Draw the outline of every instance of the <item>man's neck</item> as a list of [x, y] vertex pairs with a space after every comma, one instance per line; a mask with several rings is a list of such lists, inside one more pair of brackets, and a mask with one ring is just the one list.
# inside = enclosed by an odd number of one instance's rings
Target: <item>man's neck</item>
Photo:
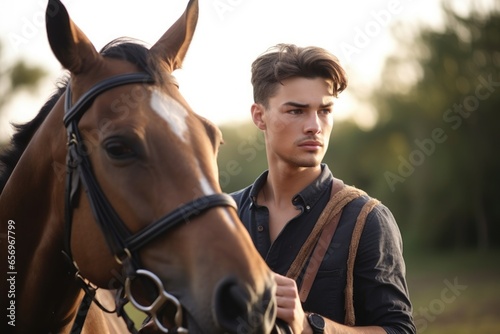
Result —
[[265, 201], [274, 203], [277, 207], [289, 205], [293, 197], [299, 192], [305, 188], [315, 180], [321, 173], [321, 165], [313, 167], [290, 168], [292, 167], [272, 168], [270, 165], [267, 181], [263, 188], [262, 194], [265, 198]]

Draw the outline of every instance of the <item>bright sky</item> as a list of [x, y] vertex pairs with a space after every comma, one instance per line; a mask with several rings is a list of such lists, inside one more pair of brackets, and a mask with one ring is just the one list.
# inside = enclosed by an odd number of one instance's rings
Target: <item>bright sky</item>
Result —
[[[196, 112], [219, 124], [250, 121], [249, 111], [252, 100], [250, 80], [250, 63], [269, 47], [281, 42], [294, 43], [301, 46], [318, 45], [335, 53], [348, 72], [351, 86], [358, 91], [377, 82], [385, 56], [397, 48], [391, 37], [391, 26], [401, 22], [404, 28], [413, 28], [420, 24], [439, 26], [441, 21], [440, 0], [352, 0], [348, 1], [320, 0], [200, 0], [200, 16], [196, 32], [182, 69], [174, 73], [179, 81], [182, 94]], [[34, 96], [27, 94], [20, 94], [9, 107], [0, 125], [0, 137], [10, 134], [10, 126], [4, 122], [23, 122], [31, 119], [54, 90], [56, 81], [62, 72], [48, 45], [44, 25], [46, 0], [20, 0], [0, 3], [0, 35], [3, 57], [12, 60], [21, 57], [50, 71], [48, 78]], [[72, 18], [87, 35], [98, 50], [115, 37], [129, 36], [153, 44], [181, 14], [188, 0], [116, 0], [63, 0]], [[370, 109], [358, 103], [348, 89], [340, 98], [336, 106], [340, 118], [350, 115], [370, 123]], [[451, 0], [453, 7], [465, 10], [473, 0]], [[486, 7], [495, 0], [474, 1]]]

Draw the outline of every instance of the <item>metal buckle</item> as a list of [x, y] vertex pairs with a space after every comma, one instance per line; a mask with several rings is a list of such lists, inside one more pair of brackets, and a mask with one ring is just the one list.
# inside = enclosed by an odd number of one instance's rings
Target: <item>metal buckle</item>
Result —
[[123, 250], [123, 254], [115, 254], [114, 257], [115, 261], [120, 265], [124, 265], [123, 264], [127, 259], [131, 259], [132, 257], [131, 253], [128, 248], [124, 248]]
[[69, 136], [68, 139], [67, 144], [66, 144], [68, 147], [72, 145], [78, 145], [78, 141], [76, 137], [76, 134], [72, 132]]

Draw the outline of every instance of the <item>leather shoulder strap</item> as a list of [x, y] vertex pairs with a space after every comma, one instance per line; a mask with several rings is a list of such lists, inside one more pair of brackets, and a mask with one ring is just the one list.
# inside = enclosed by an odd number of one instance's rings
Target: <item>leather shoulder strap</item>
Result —
[[[319, 239], [307, 265], [299, 292], [299, 295], [301, 302], [305, 302], [309, 293], [313, 283], [322, 261], [330, 244], [339, 222], [342, 212], [342, 207], [339, 212], [328, 222], [326, 224], [321, 232]], [[331, 198], [345, 187], [343, 181], [338, 179], [334, 179], [331, 192]]]
[[287, 273], [287, 277], [297, 280], [308, 260], [310, 259], [299, 293], [301, 297], [301, 302], [305, 301], [315, 278], [320, 265], [337, 227], [344, 206], [351, 201], [356, 198], [366, 194], [366, 193], [354, 187], [344, 185], [343, 181], [334, 178], [332, 188], [331, 197], [321, 214], [313, 229], [298, 254]]
[[[334, 178], [332, 187], [331, 196], [329, 201], [322, 212], [315, 226], [296, 257], [289, 270], [286, 276], [296, 280], [307, 263], [307, 265], [299, 292], [301, 302], [305, 302], [309, 293], [322, 261], [330, 244], [339, 222], [344, 206], [356, 198], [366, 195], [365, 192], [354, 187], [344, 185], [343, 181], [338, 179]], [[371, 197], [363, 206], [356, 220], [351, 240], [347, 262], [347, 281], [345, 291], [345, 306], [346, 312], [344, 324], [351, 326], [355, 325], [355, 319], [353, 293], [354, 269], [354, 265], [361, 236], [368, 214], [381, 202]], [[310, 257], [309, 264], [307, 262]]]
[[[299, 251], [294, 261], [291, 265], [286, 275], [288, 277], [296, 280], [300, 274], [303, 268], [319, 238], [319, 236], [326, 223], [340, 211], [338, 210], [334, 213], [332, 209], [339, 197], [339, 190], [335, 193], [333, 190], [333, 185], [332, 186], [331, 197], [325, 208], [322, 212], [312, 231], [311, 232]], [[337, 179], [333, 179], [333, 184], [337, 184], [339, 183]], [[342, 184], [343, 186], [343, 182], [339, 180]]]
[[344, 324], [350, 326], [354, 326], [355, 324], [354, 302], [353, 297], [354, 269], [354, 265], [361, 235], [365, 225], [368, 214], [372, 211], [374, 207], [381, 202], [371, 197], [363, 206], [357, 218], [354, 228], [349, 249], [349, 253], [347, 263], [347, 281], [345, 291], [345, 311], [346, 309]]

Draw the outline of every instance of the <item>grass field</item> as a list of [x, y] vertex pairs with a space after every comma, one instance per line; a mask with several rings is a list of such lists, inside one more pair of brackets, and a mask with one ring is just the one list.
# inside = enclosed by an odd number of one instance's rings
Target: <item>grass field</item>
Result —
[[[407, 274], [407, 279], [414, 310], [415, 322], [418, 334], [500, 334], [500, 251], [490, 252], [472, 252], [455, 252], [424, 254], [406, 254]], [[143, 315], [131, 311], [138, 324], [142, 321]]]
[[414, 317], [418, 333], [433, 334], [500, 334], [500, 251], [494, 252], [454, 252], [412, 255], [406, 255], [407, 269], [407, 278], [414, 309]]

